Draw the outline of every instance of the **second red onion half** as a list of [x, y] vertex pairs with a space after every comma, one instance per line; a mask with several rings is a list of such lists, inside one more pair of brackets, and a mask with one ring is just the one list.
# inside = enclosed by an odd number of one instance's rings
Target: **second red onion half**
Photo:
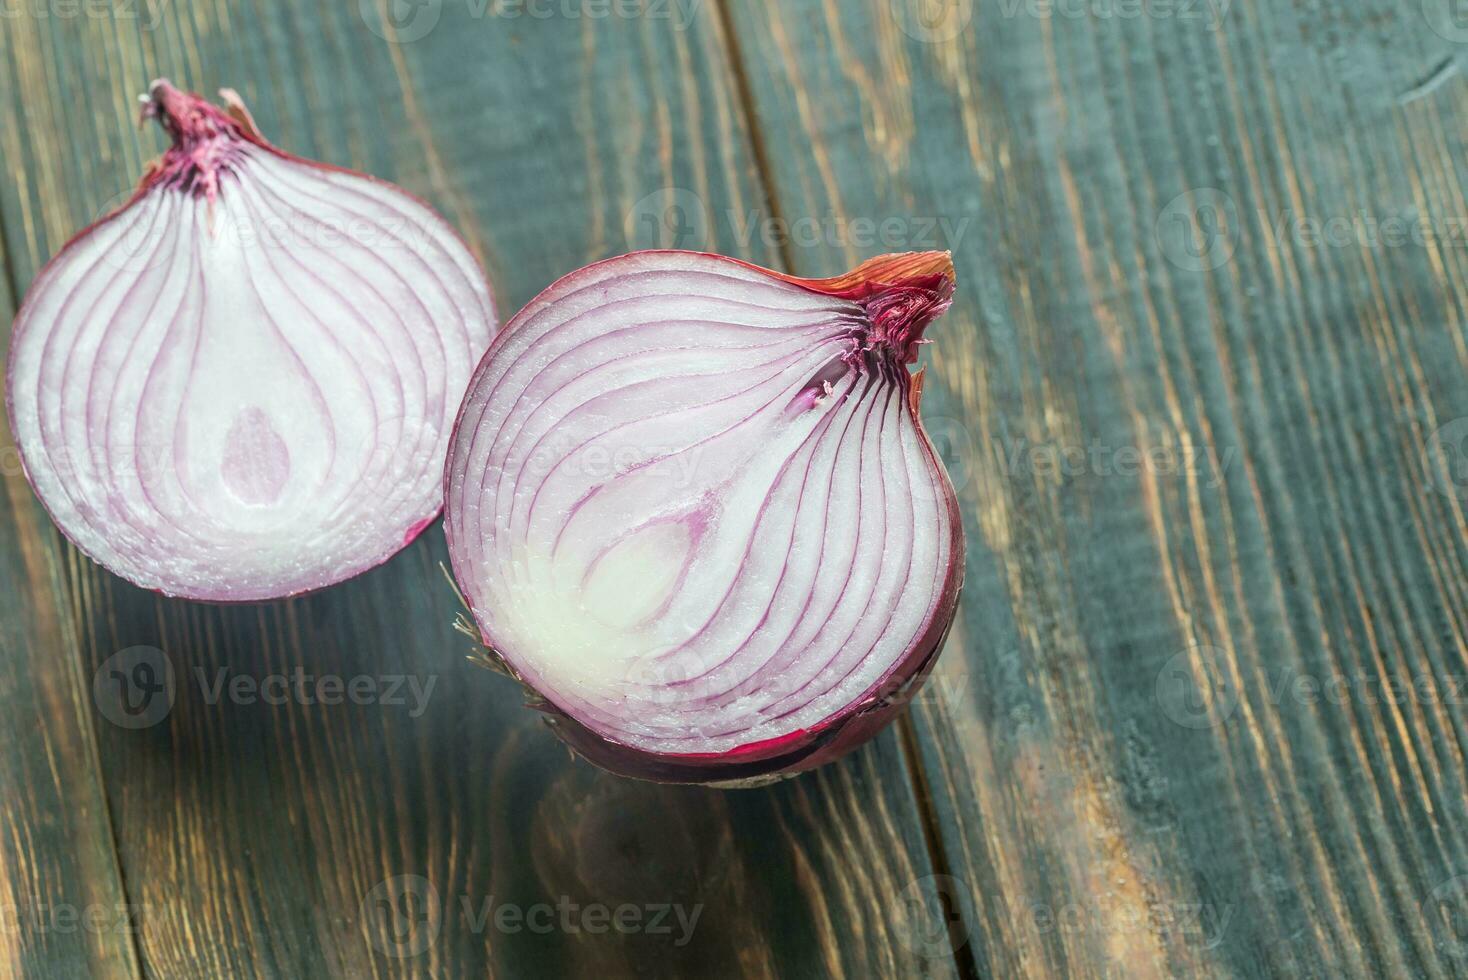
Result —
[[955, 276], [946, 252], [882, 256], [837, 279], [803, 280], [712, 254], [654, 250], [626, 255], [573, 272], [547, 289], [505, 326], [471, 379], [449, 447], [445, 476], [446, 526], [453, 569], [492, 659], [531, 689], [561, 738], [600, 766], [625, 775], [668, 781], [745, 785], [819, 765], [857, 746], [885, 726], [925, 678], [954, 618], [963, 572], [963, 536], [955, 492], [919, 418], [921, 376], [910, 373], [925, 328], [951, 304]]

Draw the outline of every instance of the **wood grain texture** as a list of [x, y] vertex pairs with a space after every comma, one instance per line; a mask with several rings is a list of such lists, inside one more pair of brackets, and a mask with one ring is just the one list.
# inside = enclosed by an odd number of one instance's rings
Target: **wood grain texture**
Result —
[[[1446, 3], [1388, 0], [1319, 4], [1082, 4], [807, 0], [730, 5], [780, 218], [833, 217], [844, 230], [790, 241], [795, 272], [827, 275], [913, 237], [946, 219], [961, 285], [953, 311], [935, 327], [924, 406], [960, 486], [971, 549], [962, 615], [915, 723], [923, 777], [941, 828], [943, 865], [975, 908], [964, 953], [983, 976], [1444, 976], [1468, 973], [1468, 836], [1463, 749], [1468, 699], [1468, 416], [1462, 48]], [[873, 241], [848, 221], [891, 219], [897, 241]], [[1412, 222], [1440, 232], [1413, 241]]]
[[[903, 755], [892, 734], [840, 764], [778, 787], [732, 794], [621, 782], [572, 761], [506, 682], [466, 663], [467, 643], [450, 629], [457, 603], [441, 575], [443, 537], [435, 528], [381, 569], [325, 593], [292, 602], [224, 609], [161, 599], [106, 575], [39, 522], [24, 533], [2, 528], [5, 559], [47, 571], [13, 579], [17, 603], [40, 604], [53, 586], [61, 600], [48, 630], [70, 640], [46, 646], [73, 685], [47, 696], [96, 733], [96, 757], [68, 743], [56, 792], [94, 818], [85, 846], [109, 854], [99, 782], [105, 786], [127, 898], [148, 908], [137, 939], [137, 966], [148, 976], [951, 975], [955, 960], [916, 941], [904, 892], [923, 900], [932, 868]], [[383, 41], [385, 5], [172, 3], [146, 9], [154, 24], [114, 17], [16, 17], [0, 33], [0, 152], [9, 178], [0, 187], [0, 216], [20, 287], [74, 230], [121, 199], [162, 141], [135, 128], [136, 97], [157, 74], [196, 90], [237, 87], [269, 138], [291, 151], [391, 178], [440, 205], [484, 260], [506, 317], [556, 276], [590, 260], [681, 235], [702, 210], [763, 207], [718, 18], [705, 14], [682, 26], [662, 18], [497, 17], [486, 5], [428, 4], [442, 19], [411, 44]], [[118, 651], [141, 646], [176, 679], [176, 697], [149, 728], [123, 729], [77, 699]], [[278, 703], [210, 693], [218, 682], [296, 673], [435, 685], [420, 715], [408, 687], [368, 704]], [[496, 925], [499, 907], [640, 905], [644, 929], [628, 933]], [[648, 905], [678, 905], [699, 916], [690, 940], [668, 919], [652, 932]], [[30, 941], [24, 955], [66, 975], [69, 954]], [[707, 245], [773, 262], [774, 252], [714, 237]], [[3, 867], [12, 888], [49, 896], [52, 886]], [[101, 891], [117, 881], [86, 865], [69, 873]], [[29, 805], [61, 810], [42, 794]]]
[[[136, 976], [133, 940], [147, 911], [127, 901], [115, 858], [108, 807], [97, 763], [89, 676], [84, 676], [48, 520], [25, 482], [7, 425], [0, 439], [0, 462], [5, 488], [5, 507], [0, 519], [0, 581], [7, 584], [0, 602], [0, 753], [0, 952], [0, 971], [11, 977], [43, 973], [120, 977]], [[8, 317], [14, 309], [7, 282], [0, 282], [0, 316]]]

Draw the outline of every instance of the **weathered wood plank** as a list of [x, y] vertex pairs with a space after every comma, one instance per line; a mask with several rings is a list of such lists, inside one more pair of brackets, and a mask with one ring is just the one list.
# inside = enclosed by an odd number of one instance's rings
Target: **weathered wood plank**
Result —
[[[110, 820], [96, 748], [90, 672], [84, 671], [78, 655], [78, 640], [64, 591], [63, 570], [51, 542], [50, 523], [27, 485], [6, 424], [0, 438], [0, 473], [4, 482], [6, 504], [0, 517], [0, 677], [0, 933], [0, 971], [8, 976], [53, 975], [131, 977], [139, 974], [132, 942], [148, 911], [128, 902], [115, 858]], [[14, 308], [7, 276], [0, 276], [0, 317], [9, 318]], [[4, 244], [0, 241], [0, 268], [8, 268]]]
[[[895, 220], [893, 241], [859, 240], [856, 226], [790, 243], [795, 271], [826, 275], [884, 247], [930, 246], [915, 218], [948, 220], [936, 243], [954, 249], [961, 298], [936, 330], [924, 405], [960, 482], [971, 548], [962, 617], [915, 725], [948, 867], [973, 898], [970, 953], [982, 975], [1448, 975], [1468, 971], [1462, 924], [1468, 887], [1468, 822], [1463, 751], [1468, 670], [1468, 484], [1463, 467], [1468, 426], [1462, 48], [1444, 4], [1389, 0], [1324, 4], [1063, 4], [815, 0], [730, 6], [782, 215]], [[1398, 241], [1388, 222], [1414, 218], [1454, 239]]]
[[[624, 783], [572, 762], [506, 683], [465, 663], [466, 643], [449, 629], [456, 603], [439, 572], [443, 536], [434, 529], [381, 570], [302, 601], [237, 608], [195, 606], [141, 593], [95, 568], [50, 533], [33, 550], [64, 568], [86, 677], [122, 648], [154, 647], [156, 667], [172, 666], [178, 694], [152, 726], [133, 731], [99, 724], [100, 753], [130, 897], [151, 909], [138, 940], [143, 967], [156, 976], [557, 974], [948, 975], [953, 958], [927, 955], [900, 894], [921, 896], [931, 869], [901, 750], [890, 735], [847, 762], [780, 787], [734, 794]], [[718, 19], [705, 10], [686, 25], [659, 17], [496, 17], [496, 6], [428, 3], [400, 9], [440, 18], [422, 38], [395, 45], [382, 40], [384, 6], [215, 3], [168, 4], [151, 30], [119, 18], [18, 18], [0, 36], [0, 57], [12, 77], [0, 113], [9, 181], [0, 187], [0, 211], [22, 283], [80, 225], [117, 198], [162, 144], [154, 132], [134, 132], [135, 97], [156, 74], [198, 90], [239, 88], [267, 135], [290, 150], [391, 178], [439, 203], [484, 259], [506, 316], [556, 276], [589, 260], [682, 234], [676, 186], [717, 210], [762, 207]], [[408, 704], [268, 704], [209, 692], [224, 671], [253, 683], [300, 669], [318, 677], [407, 678], [433, 690], [421, 715]], [[690, 941], [671, 918], [652, 934], [646, 908], [635, 935], [496, 925], [499, 907], [555, 904], [676, 905], [699, 916]], [[709, 244], [770, 262], [773, 251], [720, 239]], [[402, 22], [400, 41], [428, 24]]]

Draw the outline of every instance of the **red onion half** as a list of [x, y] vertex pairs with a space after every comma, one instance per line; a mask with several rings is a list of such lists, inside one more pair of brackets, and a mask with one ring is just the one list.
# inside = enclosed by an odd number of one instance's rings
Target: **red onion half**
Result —
[[908, 373], [926, 325], [949, 307], [955, 283], [949, 255], [935, 252], [883, 256], [833, 280], [801, 280], [718, 255], [651, 250], [604, 261], [561, 278], [510, 321], [476, 370], [454, 429], [445, 475], [445, 524], [455, 576], [496, 662], [528, 686], [562, 738], [596, 764], [625, 775], [667, 781], [749, 783], [815, 766], [858, 746], [889, 722], [929, 670], [954, 616], [963, 570], [963, 537], [955, 493], [918, 417], [921, 376]]
[[262, 600], [318, 589], [370, 569], [408, 544], [442, 509], [441, 475], [453, 412], [495, 329], [495, 313], [482, 273], [462, 241], [434, 210], [391, 183], [288, 155], [265, 142], [233, 92], [223, 92], [228, 112], [159, 80], [144, 99], [144, 115], [157, 118], [174, 141], [126, 204], [75, 236], [40, 273], [14, 323], [7, 389], [9, 415], [26, 474], [58, 526], [85, 554], [134, 583], [172, 595], [215, 601]]

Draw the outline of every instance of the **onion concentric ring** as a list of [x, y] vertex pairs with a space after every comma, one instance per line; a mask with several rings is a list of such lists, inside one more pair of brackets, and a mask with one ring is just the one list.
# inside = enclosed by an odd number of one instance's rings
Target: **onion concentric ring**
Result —
[[59, 527], [87, 555], [136, 584], [172, 595], [212, 601], [257, 601], [319, 589], [373, 567], [408, 544], [441, 509], [441, 475], [453, 412], [495, 329], [494, 308], [482, 274], [463, 242], [433, 209], [390, 183], [290, 156], [267, 143], [231, 92], [227, 112], [160, 80], [145, 100], [145, 114], [158, 118], [175, 142], [125, 205], [75, 236], [40, 273], [16, 319], [11, 341], [7, 395], [11, 422], [26, 474]]
[[952, 264], [946, 252], [885, 256], [833, 280], [802, 280], [708, 253], [638, 252], [581, 269], [551, 286], [508, 323], [476, 370], [454, 429], [445, 476], [446, 525], [454, 571], [484, 639], [507, 669], [533, 689], [561, 736], [597, 764], [629, 776], [720, 783], [794, 771], [831, 759], [873, 735], [920, 683], [952, 621], [962, 577], [963, 537], [954, 490], [918, 419], [920, 380], [908, 372], [924, 329], [952, 301]]

